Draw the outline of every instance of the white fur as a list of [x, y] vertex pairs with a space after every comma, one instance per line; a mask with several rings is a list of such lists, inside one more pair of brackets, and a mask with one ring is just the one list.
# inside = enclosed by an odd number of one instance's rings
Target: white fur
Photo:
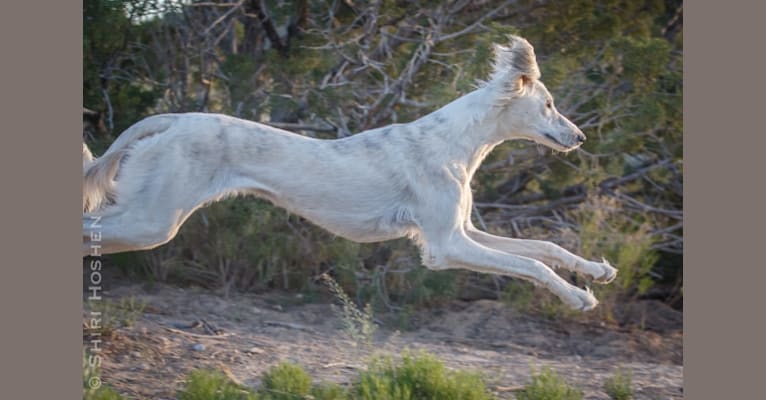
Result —
[[124, 132], [100, 159], [91, 160], [84, 147], [84, 253], [92, 253], [92, 232], [99, 231], [99, 254], [153, 248], [171, 240], [185, 220], [201, 205], [235, 194], [253, 194], [294, 212], [337, 235], [358, 242], [375, 242], [407, 236], [415, 240], [422, 250], [423, 263], [430, 269], [460, 268], [521, 278], [548, 288], [571, 307], [586, 310], [598, 305], [592, 294], [566, 282], [547, 265], [576, 271], [603, 283], [613, 280], [617, 271], [605, 262], [590, 262], [550, 242], [505, 238], [482, 232], [471, 224], [472, 195], [469, 183], [483, 159], [497, 144], [510, 139], [529, 139], [563, 152], [577, 148], [585, 138], [581, 131], [552, 107], [550, 95], [539, 79], [539, 72], [532, 48], [523, 38], [511, 37], [509, 47], [497, 47], [495, 69], [490, 80], [476, 90], [415, 121], [373, 129], [343, 139], [317, 140], [249, 121], [218, 114], [167, 114], [146, 118]]

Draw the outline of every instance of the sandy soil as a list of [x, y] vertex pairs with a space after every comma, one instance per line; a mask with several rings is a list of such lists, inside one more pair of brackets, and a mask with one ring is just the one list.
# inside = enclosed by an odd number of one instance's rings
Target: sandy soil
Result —
[[[173, 399], [188, 371], [203, 367], [221, 369], [237, 382], [256, 387], [261, 373], [284, 359], [299, 363], [316, 379], [344, 384], [351, 382], [373, 353], [400, 354], [403, 349], [424, 350], [435, 354], [451, 368], [474, 369], [483, 373], [490, 389], [502, 399], [514, 399], [514, 392], [528, 381], [531, 367], [550, 367], [583, 390], [585, 399], [608, 399], [601, 386], [619, 365], [631, 371], [637, 399], [681, 399], [683, 380], [681, 314], [659, 303], [647, 303], [642, 307], [652, 311], [646, 325], [654, 330], [634, 331], [591, 324], [569, 323], [532, 319], [497, 301], [456, 302], [444, 307], [414, 314], [410, 324], [413, 328], [402, 333], [389, 326], [378, 327], [373, 346], [357, 346], [344, 335], [341, 321], [330, 304], [298, 304], [294, 296], [238, 294], [226, 299], [206, 290], [159, 286], [150, 290], [136, 285], [119, 287], [103, 294], [105, 298], [117, 303], [123, 298], [132, 298], [147, 305], [136, 317], [133, 326], [117, 328], [114, 336], [103, 345], [102, 380], [130, 398], [147, 399]], [[220, 329], [219, 335], [191, 323], [201, 319]], [[84, 331], [84, 344], [87, 348], [88, 333]]]

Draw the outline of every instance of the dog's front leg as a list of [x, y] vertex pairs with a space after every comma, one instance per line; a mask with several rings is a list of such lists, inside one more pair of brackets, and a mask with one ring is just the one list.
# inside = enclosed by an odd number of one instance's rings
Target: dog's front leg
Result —
[[579, 288], [567, 282], [542, 262], [534, 259], [512, 254], [487, 247], [473, 240], [464, 232], [454, 232], [442, 241], [427, 241], [424, 253], [424, 263], [431, 269], [438, 269], [461, 268], [479, 272], [497, 274], [515, 277], [527, 280], [550, 290], [569, 306], [579, 310], [589, 310], [595, 307], [598, 302], [591, 292]]
[[510, 253], [539, 260], [554, 268], [562, 268], [588, 276], [598, 283], [610, 283], [616, 276], [618, 271], [606, 261], [600, 262], [593, 262], [576, 255], [553, 243], [546, 241], [508, 238], [490, 234], [479, 230], [474, 227], [467, 227], [466, 232], [470, 238], [488, 247]]

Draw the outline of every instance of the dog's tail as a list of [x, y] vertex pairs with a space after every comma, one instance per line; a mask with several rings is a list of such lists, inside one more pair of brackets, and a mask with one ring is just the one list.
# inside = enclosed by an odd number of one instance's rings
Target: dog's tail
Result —
[[83, 212], [91, 212], [99, 209], [108, 199], [114, 199], [114, 179], [117, 174], [121, 160], [129, 151], [132, 145], [140, 140], [167, 130], [176, 119], [177, 115], [165, 114], [148, 117], [131, 126], [117, 138], [101, 157], [95, 158], [85, 143], [83, 143]]

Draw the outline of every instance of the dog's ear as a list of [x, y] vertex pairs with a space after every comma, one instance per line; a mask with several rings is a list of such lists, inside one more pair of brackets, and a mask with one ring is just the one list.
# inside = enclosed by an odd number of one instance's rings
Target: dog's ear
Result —
[[512, 95], [520, 93], [526, 85], [540, 78], [540, 72], [532, 45], [526, 40], [518, 36], [508, 35], [509, 46], [494, 45], [494, 53], [495, 57], [491, 81], [496, 85], [500, 85], [507, 94]]

